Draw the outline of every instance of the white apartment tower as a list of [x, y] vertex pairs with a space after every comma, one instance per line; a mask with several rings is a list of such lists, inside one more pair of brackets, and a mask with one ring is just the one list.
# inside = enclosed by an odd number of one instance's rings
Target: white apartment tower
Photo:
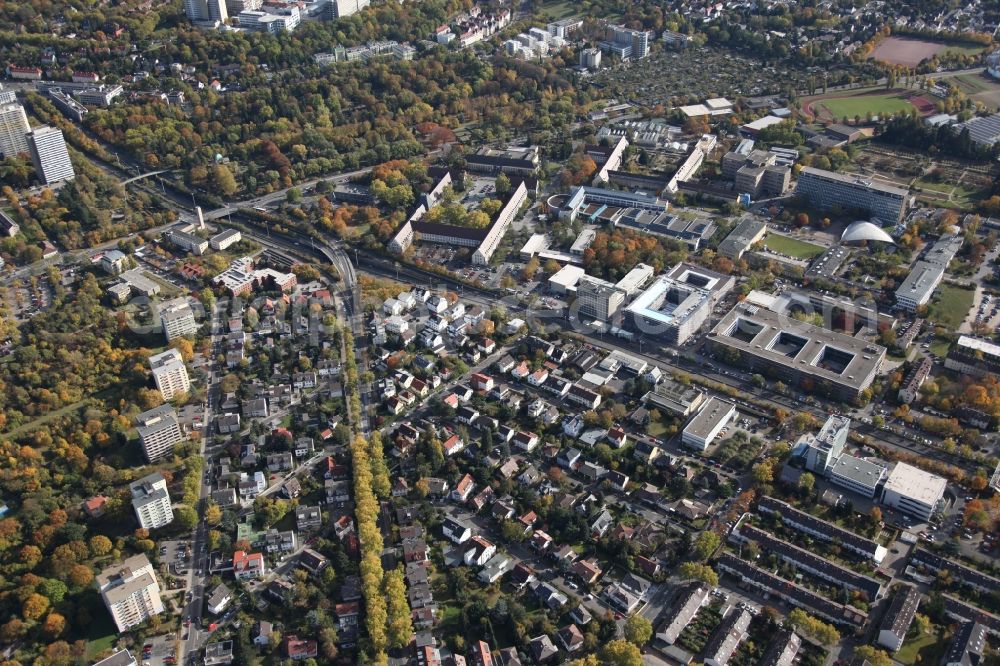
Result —
[[8, 103], [0, 107], [0, 153], [4, 157], [15, 156], [20, 153], [28, 153], [29, 151], [26, 135], [31, 131], [24, 108], [18, 103]]
[[160, 588], [150, 561], [144, 553], [127, 559], [102, 571], [95, 579], [96, 584], [120, 634], [152, 617], [165, 611], [160, 596]]
[[181, 297], [160, 304], [159, 314], [164, 335], [168, 342], [181, 337], [193, 336], [197, 333], [198, 325], [191, 307], [185, 298]]
[[159, 473], [153, 473], [129, 485], [133, 497], [132, 504], [141, 527], [145, 529], [157, 529], [171, 523], [173, 519], [173, 512], [165, 478]]
[[184, 5], [186, 14], [189, 20], [193, 22], [225, 22], [229, 17], [228, 9], [225, 0], [185, 0]]
[[175, 349], [171, 349], [148, 358], [157, 388], [165, 401], [171, 400], [176, 394], [189, 391], [190, 387], [190, 381], [180, 352]]
[[75, 174], [61, 129], [48, 126], [42, 126], [30, 132], [26, 136], [29, 150], [39, 179], [46, 184], [73, 179]]
[[142, 413], [137, 416], [135, 420], [145, 456], [150, 463], [169, 457], [172, 453], [175, 445], [181, 442], [182, 434], [178, 423], [176, 411], [168, 403]]

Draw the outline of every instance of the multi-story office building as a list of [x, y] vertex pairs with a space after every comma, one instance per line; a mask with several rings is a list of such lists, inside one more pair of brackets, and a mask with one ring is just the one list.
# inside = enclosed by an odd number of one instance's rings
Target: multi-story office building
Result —
[[145, 529], [156, 529], [170, 524], [173, 519], [173, 514], [166, 481], [158, 471], [130, 484], [133, 507], [141, 527]]
[[189, 20], [193, 22], [225, 22], [229, 17], [228, 7], [225, 0], [184, 0], [185, 11]]
[[588, 48], [581, 51], [579, 58], [579, 65], [585, 68], [595, 70], [600, 68], [602, 53], [598, 48]]
[[801, 443], [805, 444], [804, 458], [806, 470], [825, 475], [828, 470], [842, 454], [850, 431], [850, 421], [847, 417], [836, 415], [831, 415], [816, 435], [809, 434], [802, 436]]
[[827, 475], [832, 483], [870, 499], [875, 496], [882, 482], [886, 477], [886, 468], [875, 462], [845, 454], [837, 458], [833, 465], [827, 469]]
[[795, 195], [807, 198], [813, 206], [820, 208], [841, 207], [845, 209], [857, 209], [867, 211], [870, 216], [886, 224], [900, 222], [907, 206], [908, 190], [875, 182], [869, 178], [858, 175], [842, 174], [805, 166], [800, 173], [795, 191]]
[[739, 303], [724, 317], [708, 336], [709, 347], [726, 363], [738, 365], [746, 371], [761, 372], [791, 383], [844, 401], [855, 400], [869, 387], [880, 370], [886, 354], [886, 348], [863, 340], [792, 319], [749, 303]]
[[4, 157], [12, 157], [22, 153], [28, 153], [29, 149], [26, 136], [31, 130], [24, 108], [19, 103], [8, 103], [0, 107], [0, 154]]
[[175, 445], [181, 442], [182, 434], [178, 423], [176, 411], [168, 403], [137, 415], [135, 421], [144, 453], [148, 461], [152, 463], [170, 456]]
[[927, 303], [942, 280], [950, 263], [963, 244], [963, 236], [949, 235], [939, 239], [925, 253], [922, 259], [914, 263], [908, 275], [895, 292], [896, 302], [903, 309], [913, 313], [919, 307]]
[[737, 417], [737, 410], [733, 403], [712, 396], [684, 429], [682, 433], [682, 443], [687, 446], [700, 451], [705, 451], [723, 429]]
[[671, 345], [683, 345], [703, 324], [711, 310], [709, 290], [681, 283], [665, 276], [660, 276], [653, 284], [635, 299], [625, 310], [631, 316], [629, 322], [634, 329], [648, 335], [655, 335], [663, 338]]
[[299, 24], [301, 20], [301, 14], [297, 5], [289, 5], [280, 13], [273, 13], [278, 10], [270, 11], [249, 10], [241, 12], [238, 16], [240, 26], [247, 30], [272, 34], [288, 31], [293, 31]]
[[947, 484], [945, 479], [902, 462], [898, 462], [889, 475], [882, 492], [882, 503], [890, 508], [894, 508], [923, 520], [928, 520], [941, 507]]
[[127, 559], [104, 570], [96, 576], [95, 582], [120, 634], [150, 618], [165, 611], [160, 596], [160, 590], [153, 567], [145, 553]]
[[589, 276], [584, 275], [577, 285], [577, 297], [576, 306], [581, 313], [591, 316], [600, 321], [606, 321], [615, 315], [625, 300], [625, 292], [609, 282]]
[[73, 179], [75, 174], [61, 129], [42, 125], [26, 135], [30, 153], [39, 179], [46, 184]]
[[190, 387], [190, 380], [180, 352], [175, 349], [169, 349], [161, 353], [150, 357], [149, 362], [157, 388], [166, 401], [171, 400], [176, 394], [189, 391]]
[[191, 307], [186, 298], [180, 297], [161, 304], [159, 310], [159, 314], [164, 335], [168, 342], [181, 337], [193, 336], [197, 333], [198, 325]]

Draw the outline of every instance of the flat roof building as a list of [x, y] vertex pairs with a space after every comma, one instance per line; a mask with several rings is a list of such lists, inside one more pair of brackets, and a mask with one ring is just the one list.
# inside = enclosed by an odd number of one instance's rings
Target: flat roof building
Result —
[[849, 418], [838, 415], [830, 415], [818, 433], [814, 435], [810, 434], [803, 435], [800, 441], [806, 448], [804, 452], [806, 469], [825, 476], [828, 470], [842, 454], [848, 438], [851, 423]]
[[880, 486], [887, 475], [886, 469], [883, 465], [853, 456], [844, 454], [840, 456], [827, 471], [829, 479], [834, 484], [857, 493], [869, 499], [875, 497]]
[[947, 483], [944, 478], [917, 468], [902, 462], [897, 462], [883, 487], [882, 504], [927, 521], [941, 506]]
[[169, 349], [161, 353], [150, 357], [149, 362], [157, 388], [165, 401], [170, 401], [176, 394], [190, 391], [190, 380], [180, 352], [175, 349]]
[[700, 451], [705, 451], [722, 429], [734, 420], [737, 414], [735, 404], [716, 397], [711, 397], [696, 415], [685, 427], [682, 434], [682, 444]]
[[664, 276], [660, 276], [626, 308], [629, 326], [646, 335], [662, 337], [667, 343], [677, 346], [683, 345], [701, 328], [711, 311], [710, 290]]
[[847, 209], [858, 209], [867, 211], [872, 218], [876, 218], [885, 224], [901, 222], [907, 203], [908, 191], [898, 187], [877, 183], [869, 177], [837, 173], [805, 166], [800, 172], [795, 191], [796, 195], [804, 197], [816, 208], [827, 208], [838, 206]]
[[188, 337], [193, 336], [197, 333], [198, 325], [191, 307], [186, 298], [180, 297], [162, 303], [159, 308], [159, 315], [162, 328], [165, 338], [169, 342], [181, 337]]
[[708, 336], [709, 345], [723, 361], [753, 371], [766, 373], [798, 386], [808, 388], [844, 401], [856, 400], [869, 387], [881, 368], [886, 352], [884, 347], [853, 337], [785, 317], [757, 306], [740, 303], [724, 316]]
[[767, 230], [766, 223], [761, 219], [749, 216], [745, 216], [718, 246], [718, 253], [735, 261], [740, 259], [752, 246], [763, 240]]
[[574, 305], [578, 311], [601, 321], [606, 321], [616, 314], [624, 302], [625, 292], [610, 282], [584, 274], [580, 279], [577, 285], [577, 299]]
[[95, 583], [120, 634], [154, 616], [164, 612], [164, 606], [160, 597], [160, 589], [152, 565], [144, 553], [129, 558], [102, 571], [95, 578]]
[[688, 384], [683, 384], [668, 378], [658, 383], [654, 389], [643, 396], [643, 402], [647, 407], [651, 406], [665, 410], [672, 416], [683, 417], [689, 416], [699, 408], [705, 399], [704, 393], [698, 389]]
[[653, 276], [655, 272], [652, 266], [643, 263], [639, 263], [617, 282], [615, 286], [625, 292], [626, 296], [630, 298], [646, 285]]
[[170, 404], [165, 404], [137, 415], [135, 420], [143, 451], [148, 461], [152, 463], [167, 458], [172, 454], [174, 446], [181, 442], [182, 435], [174, 408]]
[[173, 512], [165, 478], [160, 473], [156, 472], [130, 484], [130, 491], [132, 495], [132, 504], [140, 525], [143, 529], [157, 529], [171, 523], [173, 519]]
[[568, 264], [555, 273], [549, 278], [548, 283], [550, 291], [559, 294], [575, 293], [577, 289], [577, 285], [581, 278], [585, 277], [585, 270], [581, 267], [570, 264]]

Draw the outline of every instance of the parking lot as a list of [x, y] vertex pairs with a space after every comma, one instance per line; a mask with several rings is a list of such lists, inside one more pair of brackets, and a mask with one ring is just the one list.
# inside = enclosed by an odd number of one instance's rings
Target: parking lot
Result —
[[183, 577], [187, 572], [190, 561], [190, 541], [165, 541], [161, 546], [159, 550], [160, 561], [168, 565], [170, 572]]
[[177, 662], [177, 644], [176, 635], [172, 633], [161, 636], [153, 637], [146, 642], [141, 651], [141, 658], [143, 666], [169, 666]]

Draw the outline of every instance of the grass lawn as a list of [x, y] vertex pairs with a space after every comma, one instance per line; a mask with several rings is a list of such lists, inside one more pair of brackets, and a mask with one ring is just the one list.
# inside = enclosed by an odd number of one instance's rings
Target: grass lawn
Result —
[[823, 253], [824, 249], [823, 247], [787, 236], [772, 233], [767, 235], [764, 241], [764, 245], [774, 251], [792, 257], [802, 259], [811, 259]]
[[885, 94], [881, 95], [864, 95], [825, 99], [820, 102], [832, 116], [838, 119], [845, 117], [852, 118], [856, 116], [864, 117], [868, 112], [877, 115], [907, 112], [914, 107], [909, 102], [895, 94]]
[[977, 45], [962, 44], [948, 45], [941, 53], [940, 55], [948, 54], [977, 55], [983, 52], [986, 47]]
[[116, 629], [107, 613], [99, 613], [88, 623], [86, 636], [87, 642], [87, 657], [88, 661], [93, 661], [96, 655], [104, 651], [111, 649], [115, 642], [117, 637]]
[[568, 0], [562, 0], [555, 2], [546, 2], [540, 7], [540, 11], [543, 12], [553, 20], [557, 20], [571, 17], [578, 12], [578, 7], [575, 3]]
[[652, 437], [661, 438], [666, 432], [666, 426], [664, 423], [656, 421], [650, 421], [646, 429], [648, 435]]
[[946, 339], [936, 337], [930, 344], [929, 350], [935, 355], [942, 358], [946, 356], [950, 348], [950, 342]]
[[973, 303], [974, 291], [970, 289], [964, 289], [942, 283], [933, 299], [929, 310], [929, 319], [950, 329], [957, 329], [967, 316]]
[[972, 74], [965, 74], [954, 77], [953, 81], [958, 84], [960, 89], [967, 94], [972, 94], [982, 92], [991, 89], [991, 86], [978, 75]]
[[913, 666], [919, 660], [923, 664], [934, 664], [939, 663], [948, 643], [939, 632], [933, 632], [912, 638], [908, 638], [895, 656], [895, 660], [908, 666]]

